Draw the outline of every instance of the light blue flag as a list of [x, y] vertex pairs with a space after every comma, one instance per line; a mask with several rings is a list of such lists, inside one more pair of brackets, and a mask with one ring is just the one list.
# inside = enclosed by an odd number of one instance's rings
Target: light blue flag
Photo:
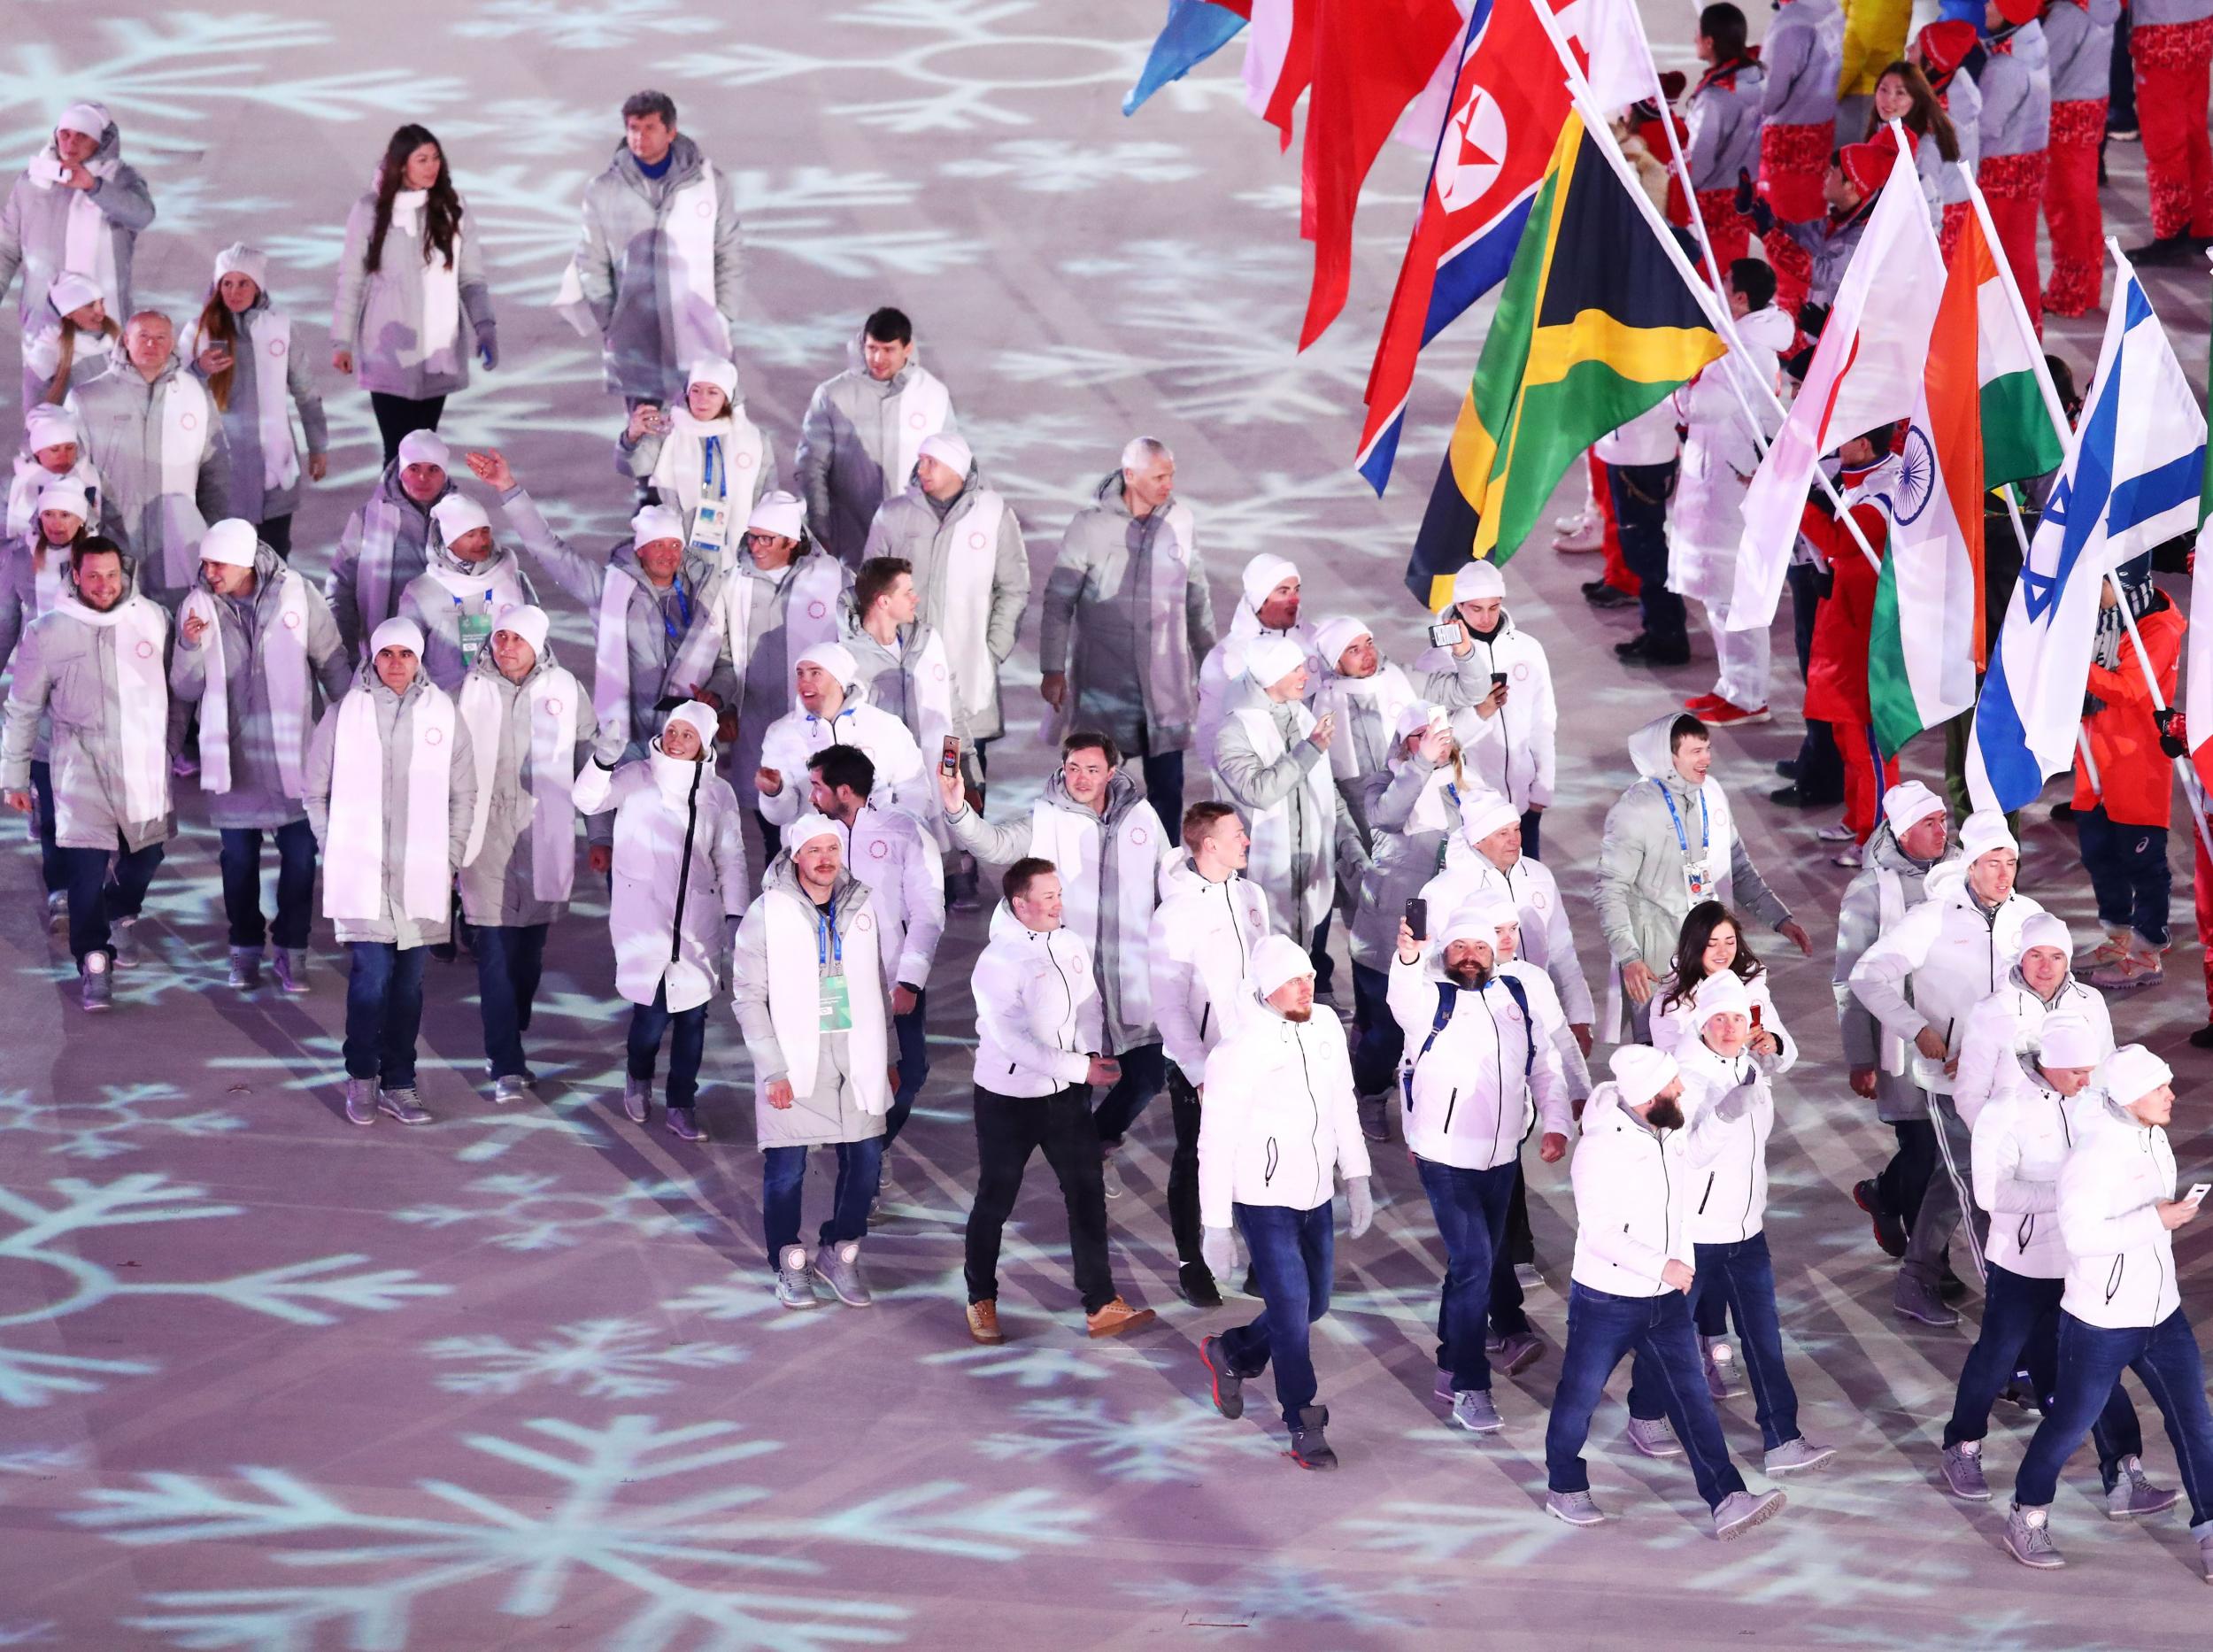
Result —
[[1180, 77], [1219, 50], [1245, 26], [1246, 18], [1210, 0], [1169, 0], [1167, 19], [1152, 49], [1139, 77], [1122, 102], [1122, 112], [1126, 117], [1133, 114], [1155, 91]]
[[2195, 527], [2208, 428], [2186, 375], [2132, 269], [2116, 248], [2116, 289], [2090, 393], [2011, 599], [1978, 703], [1966, 774], [1976, 807], [2016, 810], [2035, 799], [2047, 777], [2070, 768], [2082, 715], [2082, 699], [2094, 648], [2101, 583], [2116, 567]]

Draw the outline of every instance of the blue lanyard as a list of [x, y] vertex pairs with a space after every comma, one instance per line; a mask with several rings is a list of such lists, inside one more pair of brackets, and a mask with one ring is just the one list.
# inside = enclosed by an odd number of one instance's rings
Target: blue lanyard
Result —
[[842, 973], [842, 938], [836, 927], [835, 900], [833, 897], [826, 912], [818, 908], [818, 972], [824, 963], [834, 961], [839, 965]]
[[710, 436], [705, 439], [703, 445], [703, 467], [701, 490], [701, 498], [719, 498], [727, 492], [727, 484], [717, 484], [716, 475], [720, 464], [721, 438], [718, 436]]
[[[671, 589], [677, 603], [687, 632], [691, 623], [691, 606], [684, 590], [683, 576], [680, 571], [674, 579]], [[676, 627], [670, 621], [664, 605], [661, 609], [661, 616], [667, 638], [672, 645], [680, 641], [680, 634]]]
[[[486, 608], [490, 609], [495, 598], [494, 589], [487, 587], [483, 594], [483, 598]], [[451, 596], [451, 600], [457, 610], [463, 607], [466, 600], [462, 596], [456, 594]]]
[[[1651, 782], [1661, 793], [1669, 814], [1683, 856], [1688, 861], [1690, 853], [1684, 824], [1669, 790], [1660, 779], [1654, 777]], [[1702, 860], [1709, 846], [1709, 822], [1701, 785], [1700, 795], [1701, 822], [1700, 856]]]

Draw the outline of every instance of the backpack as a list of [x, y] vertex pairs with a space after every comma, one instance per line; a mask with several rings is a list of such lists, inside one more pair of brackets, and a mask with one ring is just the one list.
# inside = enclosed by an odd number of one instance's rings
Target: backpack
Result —
[[[1413, 1069], [1433, 1045], [1436, 1038], [1449, 1023], [1455, 1011], [1457, 997], [1461, 989], [1453, 982], [1438, 982], [1438, 1000], [1430, 1030], [1419, 1052], [1407, 1062], [1401, 1075], [1402, 1095], [1406, 1108], [1412, 1109], [1411, 1083]], [[1532, 1072], [1536, 1031], [1525, 989], [1518, 980], [1508, 974], [1495, 977], [1503, 986], [1521, 1014], [1525, 1030], [1524, 1073], [1525, 1085]]]

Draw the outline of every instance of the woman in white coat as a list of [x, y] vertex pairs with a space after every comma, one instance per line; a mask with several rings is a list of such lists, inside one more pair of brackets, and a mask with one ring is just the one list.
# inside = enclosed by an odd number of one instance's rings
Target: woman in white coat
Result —
[[577, 810], [589, 814], [614, 808], [609, 922], [615, 955], [617, 990], [633, 1005], [623, 1108], [632, 1121], [644, 1123], [649, 1115], [656, 1063], [663, 1035], [672, 1031], [667, 1091], [667, 1129], [683, 1140], [704, 1140], [694, 1110], [709, 1005], [716, 991], [729, 923], [744, 913], [748, 885], [742, 822], [735, 795], [713, 770], [713, 751], [717, 714], [700, 702], [684, 701], [672, 710], [644, 757], [620, 767], [598, 757], [579, 774], [571, 795]]
[[636, 479], [655, 501], [679, 513], [684, 521], [690, 551], [725, 568], [736, 550], [739, 533], [760, 495], [778, 486], [775, 452], [767, 434], [750, 421], [738, 393], [738, 372], [734, 363], [720, 359], [701, 361], [690, 368], [684, 401], [667, 409], [647, 401], [636, 406], [617, 444], [617, 468]]
[[[300, 500], [302, 475], [320, 482], [328, 473], [328, 426], [308, 362], [289, 318], [273, 306], [266, 288], [266, 256], [259, 250], [238, 242], [216, 255], [212, 285], [199, 316], [180, 340], [181, 352], [203, 380], [219, 412], [231, 461], [229, 516], [255, 524], [259, 539], [289, 560], [292, 517]], [[305, 451], [293, 428], [291, 412], [297, 405]]]
[[60, 405], [72, 391], [120, 360], [120, 322], [109, 313], [97, 282], [84, 274], [65, 270], [50, 286], [43, 312], [27, 327], [23, 341], [23, 403], [27, 412], [37, 405]]

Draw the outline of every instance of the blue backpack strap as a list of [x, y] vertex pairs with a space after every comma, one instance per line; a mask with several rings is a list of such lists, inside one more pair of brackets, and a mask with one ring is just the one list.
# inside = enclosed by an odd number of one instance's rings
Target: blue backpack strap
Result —
[[1404, 1102], [1408, 1108], [1412, 1108], [1411, 1083], [1414, 1066], [1427, 1054], [1438, 1036], [1449, 1023], [1454, 1012], [1459, 988], [1456, 984], [1440, 981], [1438, 984], [1438, 998], [1431, 1028], [1420, 1050], [1401, 1069], [1401, 1085]]
[[1525, 988], [1516, 977], [1509, 974], [1502, 974], [1498, 977], [1521, 1014], [1525, 1031], [1524, 1075], [1525, 1082], [1533, 1072], [1533, 1054], [1536, 1031]]

